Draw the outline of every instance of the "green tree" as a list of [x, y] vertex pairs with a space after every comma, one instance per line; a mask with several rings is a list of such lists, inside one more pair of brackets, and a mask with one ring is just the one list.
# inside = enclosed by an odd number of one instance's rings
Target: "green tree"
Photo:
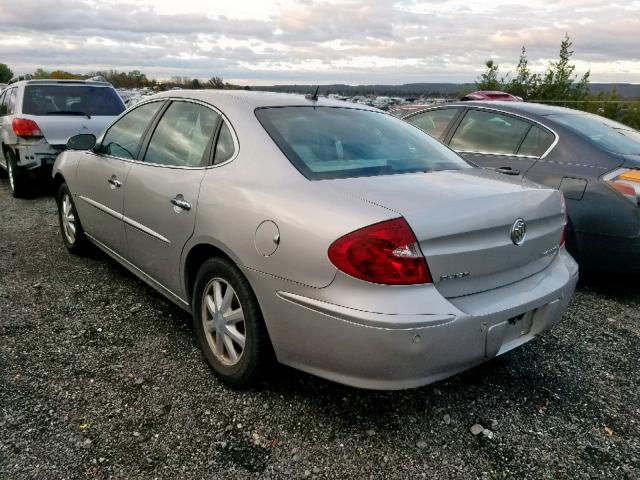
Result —
[[478, 90], [501, 90], [503, 87], [503, 82], [498, 79], [498, 72], [499, 66], [491, 59], [485, 62], [487, 70], [480, 75], [476, 81], [476, 86]]
[[549, 63], [547, 69], [535, 91], [535, 98], [541, 100], [585, 100], [588, 96], [588, 87], [590, 72], [586, 72], [580, 80], [575, 84], [577, 77], [574, 73], [575, 67], [570, 61], [574, 52], [571, 49], [572, 43], [567, 33], [561, 43], [558, 61]]
[[32, 78], [37, 79], [46, 79], [50, 78], [50, 73], [41, 68], [39, 68], [32, 74]]
[[11, 69], [6, 64], [2, 63], [0, 63], [0, 83], [6, 83], [13, 77], [13, 73]]
[[505, 90], [514, 95], [520, 96], [524, 99], [530, 98], [532, 94], [535, 94], [539, 81], [539, 75], [531, 73], [528, 66], [528, 60], [526, 54], [526, 48], [523, 46], [518, 64], [516, 68], [516, 74], [514, 78], [505, 85]]
[[223, 89], [226, 87], [222, 78], [218, 76], [212, 76], [206, 83], [205, 88], [216, 89]]

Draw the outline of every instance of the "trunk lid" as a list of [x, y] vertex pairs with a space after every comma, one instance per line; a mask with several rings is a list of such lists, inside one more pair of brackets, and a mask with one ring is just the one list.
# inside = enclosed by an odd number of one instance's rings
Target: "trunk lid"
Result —
[[[435, 286], [446, 297], [457, 297], [500, 287], [517, 281], [539, 272], [550, 264], [558, 250], [564, 219], [561, 209], [561, 194], [557, 191], [481, 169], [357, 178], [330, 181], [345, 194], [385, 207], [404, 217], [414, 231], [428, 264]], [[511, 230], [517, 219], [523, 219], [526, 225], [526, 237], [520, 245], [516, 245], [511, 239]]]
[[70, 137], [79, 134], [92, 134], [99, 137], [108, 126], [115, 120], [116, 116], [92, 116], [89, 118], [83, 115], [27, 115], [22, 114], [18, 117], [30, 119], [36, 122], [48, 143], [55, 146], [64, 146]]

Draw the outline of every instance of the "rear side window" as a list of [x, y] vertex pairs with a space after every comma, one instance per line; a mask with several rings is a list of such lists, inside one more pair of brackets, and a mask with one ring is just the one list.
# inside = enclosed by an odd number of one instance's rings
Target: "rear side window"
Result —
[[529, 123], [512, 117], [489, 111], [469, 110], [457, 129], [450, 142], [450, 147], [459, 151], [499, 154], [516, 154], [518, 148], [529, 128]]
[[530, 129], [519, 148], [517, 152], [520, 155], [525, 155], [539, 157], [543, 155], [547, 151], [554, 141], [554, 135], [547, 131], [534, 125]]
[[285, 155], [303, 175], [310, 179], [330, 179], [460, 169], [472, 167], [458, 156], [431, 137], [403, 121], [388, 115], [371, 111], [348, 108], [302, 106], [304, 107], [285, 107], [263, 108], [256, 110], [256, 116], [262, 125]]
[[151, 139], [144, 158], [145, 162], [163, 165], [197, 167], [205, 165], [208, 160], [204, 155], [208, 145], [217, 127], [220, 115], [214, 111], [199, 104], [184, 102], [173, 102], [163, 115], [155, 130]]
[[7, 106], [5, 102], [7, 91], [6, 89], [1, 95], [0, 93], [0, 116], [3, 116], [7, 114]]
[[447, 127], [456, 115], [458, 111], [458, 109], [448, 108], [429, 111], [415, 115], [407, 119], [407, 122], [419, 128], [425, 132], [436, 138], [440, 138], [443, 134]]
[[231, 132], [225, 121], [225, 123], [222, 124], [215, 150], [214, 164], [222, 163], [230, 159], [233, 155], [235, 151], [235, 148]]
[[148, 125], [156, 113], [163, 103], [158, 101], [145, 104], [129, 112], [113, 124], [104, 136], [100, 149], [101, 153], [126, 159], [131, 159], [135, 158], [143, 135]]
[[6, 95], [7, 111], [6, 115], [11, 115], [15, 113], [15, 109], [17, 98], [17, 88], [13, 88], [8, 91]]
[[70, 85], [60, 84], [58, 85], [27, 85], [25, 88], [22, 113], [34, 115], [79, 115], [102, 116], [116, 116], [124, 111], [125, 107], [120, 97], [112, 87], [102, 87], [87, 85]]

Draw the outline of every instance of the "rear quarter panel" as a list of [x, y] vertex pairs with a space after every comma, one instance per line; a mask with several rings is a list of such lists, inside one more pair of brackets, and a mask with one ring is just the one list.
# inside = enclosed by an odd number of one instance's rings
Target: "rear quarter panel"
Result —
[[[332, 242], [343, 235], [359, 228], [388, 219], [398, 217], [397, 213], [353, 197], [337, 194], [330, 188], [331, 180], [309, 181], [294, 168], [256, 121], [253, 125], [234, 124], [240, 143], [240, 154], [230, 163], [207, 169], [200, 191], [195, 232], [183, 251], [183, 272], [187, 252], [196, 245], [204, 243], [214, 245], [228, 254], [238, 265], [313, 287], [325, 287], [335, 278], [336, 268], [329, 262], [327, 251]], [[256, 247], [256, 230], [263, 221], [273, 221], [279, 229], [279, 243], [275, 252], [268, 257], [260, 253]]]
[[593, 233], [606, 235], [627, 236], [637, 232], [637, 222], [620, 221], [619, 215], [628, 216], [630, 203], [617, 194], [599, 180], [603, 175], [615, 169], [623, 163], [623, 158], [599, 149], [592, 145], [587, 141], [559, 127], [552, 125], [560, 137], [558, 143], [548, 156], [538, 161], [527, 173], [526, 178], [533, 181], [562, 191], [566, 198], [569, 221], [568, 227], [571, 232]]

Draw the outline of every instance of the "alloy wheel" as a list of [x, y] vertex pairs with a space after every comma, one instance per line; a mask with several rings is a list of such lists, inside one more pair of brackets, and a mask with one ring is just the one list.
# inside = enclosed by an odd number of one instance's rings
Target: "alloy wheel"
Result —
[[213, 278], [205, 288], [202, 303], [202, 319], [204, 330], [210, 349], [219, 361], [225, 365], [230, 366], [237, 364], [240, 360], [244, 351], [246, 340], [245, 317], [237, 294], [231, 285], [221, 278]]
[[12, 192], [15, 191], [15, 184], [14, 173], [12, 163], [10, 159], [7, 162], [8, 176], [9, 180], [10, 188]]
[[61, 216], [64, 234], [69, 244], [74, 244], [76, 237], [76, 221], [73, 208], [72, 207], [71, 199], [69, 194], [65, 193], [62, 198], [61, 205]]

